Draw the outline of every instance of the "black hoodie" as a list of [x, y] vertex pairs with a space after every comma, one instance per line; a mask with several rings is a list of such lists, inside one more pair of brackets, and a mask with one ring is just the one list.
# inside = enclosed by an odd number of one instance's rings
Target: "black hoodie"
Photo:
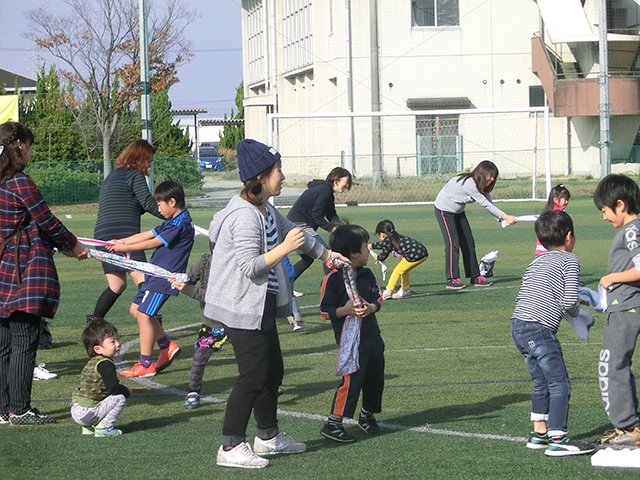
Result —
[[296, 201], [288, 214], [287, 218], [293, 223], [306, 225], [316, 231], [319, 227], [331, 232], [334, 226], [340, 223], [335, 207], [335, 202], [333, 189], [331, 184], [325, 180], [316, 179], [308, 183], [308, 188]]

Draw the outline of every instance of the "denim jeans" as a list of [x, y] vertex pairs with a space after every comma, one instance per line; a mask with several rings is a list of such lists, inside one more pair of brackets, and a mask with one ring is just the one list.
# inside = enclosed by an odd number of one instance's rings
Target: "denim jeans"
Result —
[[570, 383], [563, 357], [561, 346], [554, 332], [535, 322], [527, 322], [513, 318], [511, 332], [514, 343], [524, 357], [525, 364], [531, 375], [534, 385], [532, 397], [532, 419], [536, 420], [548, 414], [548, 432], [550, 436], [559, 436], [567, 433], [567, 427], [570, 393]]

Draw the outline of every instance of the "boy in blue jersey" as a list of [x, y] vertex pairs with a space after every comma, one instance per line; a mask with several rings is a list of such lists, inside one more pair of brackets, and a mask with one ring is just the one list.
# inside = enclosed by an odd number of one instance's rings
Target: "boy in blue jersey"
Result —
[[[181, 185], [173, 181], [165, 181], [157, 186], [153, 195], [161, 215], [167, 219], [162, 225], [151, 230], [119, 240], [109, 250], [115, 252], [126, 252], [156, 248], [149, 262], [171, 272], [182, 273], [186, 272], [189, 257], [194, 241], [195, 232], [192, 220], [185, 206], [185, 195]], [[140, 331], [140, 360], [130, 369], [119, 373], [127, 377], [149, 377], [166, 368], [180, 352], [179, 346], [170, 340], [155, 317], [168, 298], [179, 294], [179, 290], [175, 288], [165, 279], [147, 275], [130, 307], [130, 313], [137, 320]], [[160, 351], [157, 362], [153, 364], [153, 341], [157, 341]]]
[[533, 430], [526, 445], [530, 449], [545, 449], [545, 455], [555, 457], [586, 454], [594, 451], [595, 447], [569, 439], [567, 429], [570, 393], [570, 383], [560, 344], [556, 335], [560, 323], [566, 314], [577, 315], [580, 308], [578, 293], [580, 267], [577, 257], [572, 253], [575, 243], [573, 220], [563, 211], [547, 211], [540, 215], [535, 224], [536, 235], [540, 242], [548, 251], [537, 256], [528, 266], [523, 276], [512, 319], [511, 334], [514, 343], [524, 358], [525, 364], [531, 375], [534, 385], [532, 397], [531, 420], [533, 424]]
[[612, 174], [603, 178], [594, 191], [594, 204], [602, 212], [604, 219], [611, 223], [617, 230], [610, 249], [607, 274], [600, 279], [600, 285], [607, 290], [607, 313], [598, 365], [599, 386], [605, 410], [614, 428], [604, 433], [600, 443], [624, 446], [640, 446], [640, 420], [638, 414], [638, 401], [634, 374], [631, 370], [632, 360], [640, 332], [640, 221], [638, 217], [640, 210], [640, 190], [636, 181], [624, 175]]

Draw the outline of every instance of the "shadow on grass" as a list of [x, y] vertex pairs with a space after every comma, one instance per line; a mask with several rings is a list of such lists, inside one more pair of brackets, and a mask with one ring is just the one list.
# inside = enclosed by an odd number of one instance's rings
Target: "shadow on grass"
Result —
[[203, 403], [197, 410], [185, 410], [179, 413], [175, 413], [170, 415], [142, 420], [133, 421], [119, 426], [125, 432], [152, 430], [158, 429], [178, 423], [185, 423], [191, 421], [195, 418], [209, 416], [215, 413], [224, 413], [225, 405]]
[[390, 423], [410, 427], [415, 427], [427, 425], [430, 426], [441, 424], [448, 424], [468, 420], [495, 417], [495, 412], [512, 404], [529, 401], [531, 397], [530, 394], [524, 394], [517, 393], [496, 396], [480, 402], [468, 404], [449, 405], [397, 417], [385, 419], [385, 423]]
[[611, 424], [607, 423], [608, 424], [604, 424], [600, 427], [595, 428], [590, 431], [584, 433], [580, 435], [571, 436], [577, 440], [589, 442], [599, 442], [599, 439], [603, 436], [604, 432], [613, 428]]

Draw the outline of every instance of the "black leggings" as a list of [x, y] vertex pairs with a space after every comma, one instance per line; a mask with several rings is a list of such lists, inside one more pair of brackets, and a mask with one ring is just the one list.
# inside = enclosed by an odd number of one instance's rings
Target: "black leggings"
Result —
[[480, 275], [474, 240], [465, 212], [457, 213], [442, 211], [434, 207], [436, 217], [442, 233], [445, 245], [445, 274], [447, 279], [451, 279], [460, 278], [459, 263], [459, 255], [461, 249], [462, 251], [463, 261], [466, 278], [475, 278]]

